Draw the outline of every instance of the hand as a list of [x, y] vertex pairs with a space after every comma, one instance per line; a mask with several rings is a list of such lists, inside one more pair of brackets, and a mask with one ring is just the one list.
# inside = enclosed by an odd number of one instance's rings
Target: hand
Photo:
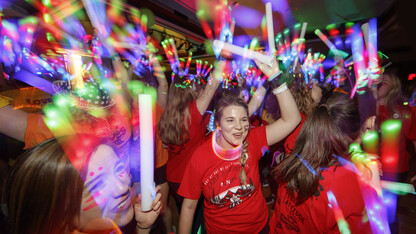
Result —
[[375, 126], [376, 116], [371, 116], [367, 118], [362, 127], [362, 131], [364, 132], [370, 130], [375, 130]]
[[222, 77], [225, 65], [226, 64], [225, 61], [218, 61], [217, 63], [216, 61], [215, 68], [212, 74], [214, 79], [214, 80], [218, 81], [222, 81]]
[[[271, 77], [272, 77], [279, 73], [280, 71], [278, 63], [276, 59], [274, 59], [271, 65], [268, 65], [263, 63], [256, 59], [254, 59], [254, 61], [256, 64], [265, 75], [270, 78]], [[265, 52], [261, 52], [264, 54], [265, 54]]]
[[157, 194], [153, 202], [152, 203], [151, 210], [149, 211], [143, 212], [141, 209], [141, 200], [142, 194], [139, 194], [134, 204], [135, 220], [136, 218], [137, 225], [143, 228], [146, 228], [151, 227], [157, 218], [159, 214], [162, 207], [162, 204], [160, 200], [161, 198], [161, 193], [159, 192], [161, 188], [160, 186], [156, 186], [155, 190]]

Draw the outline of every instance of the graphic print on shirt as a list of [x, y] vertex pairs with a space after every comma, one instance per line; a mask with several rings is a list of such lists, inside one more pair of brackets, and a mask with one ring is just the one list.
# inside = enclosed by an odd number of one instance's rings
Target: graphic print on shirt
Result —
[[[238, 162], [231, 162], [231, 163], [221, 167], [210, 173], [208, 177], [204, 181], [204, 185], [208, 187], [208, 190], [211, 190], [211, 195], [209, 199], [211, 203], [219, 207], [227, 207], [228, 209], [232, 209], [240, 204], [253, 194], [255, 187], [253, 182], [251, 178], [247, 175], [248, 185], [242, 185], [240, 181], [239, 174], [242, 165]], [[246, 173], [249, 169], [247, 163], [245, 167]]]
[[[282, 207], [282, 211], [286, 211], [280, 213], [280, 222], [276, 223], [278, 227], [282, 228], [282, 225], [284, 225], [285, 229], [299, 233], [300, 233], [300, 228], [299, 230], [298, 224], [304, 224], [305, 222], [305, 218], [298, 210], [296, 206], [296, 199], [289, 196], [285, 196], [283, 203], [279, 198], [277, 201], [280, 207]], [[317, 189], [313, 195], [314, 198], [316, 199], [320, 196], [323, 191], [323, 186], [319, 182]], [[319, 181], [324, 180], [324, 178], [321, 173], [319, 176]]]

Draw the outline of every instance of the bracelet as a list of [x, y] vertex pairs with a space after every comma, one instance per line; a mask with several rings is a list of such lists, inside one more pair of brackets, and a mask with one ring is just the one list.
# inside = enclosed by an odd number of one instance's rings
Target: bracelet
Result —
[[141, 229], [151, 229], [152, 227], [152, 225], [149, 227], [144, 228], [144, 227], [139, 226], [137, 222], [136, 225], [136, 226]]
[[110, 57], [112, 61], [121, 61], [121, 60], [120, 56], [116, 53], [111, 56]]
[[275, 74], [271, 77], [268, 78], [268, 81], [271, 81], [282, 74], [282, 73], [280, 70], [279, 72]]
[[284, 83], [277, 88], [274, 89], [273, 92], [276, 96], [277, 95], [287, 90], [288, 88], [286, 82]]
[[274, 75], [266, 80], [264, 84], [263, 85], [266, 89], [269, 88], [274, 89], [279, 86], [279, 82], [281, 75], [282, 77], [282, 72], [279, 71], [279, 72]]

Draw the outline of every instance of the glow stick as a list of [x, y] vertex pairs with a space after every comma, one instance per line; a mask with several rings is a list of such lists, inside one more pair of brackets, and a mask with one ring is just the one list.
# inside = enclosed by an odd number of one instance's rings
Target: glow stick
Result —
[[207, 70], [203, 75], [203, 77], [206, 77], [211, 70], [212, 70], [213, 66], [212, 63]]
[[327, 193], [328, 201], [331, 205], [335, 218], [337, 222], [340, 233], [351, 233], [349, 227], [349, 226], [345, 219], [341, 209], [338, 204], [335, 196], [332, 191], [328, 191]]
[[383, 189], [389, 190], [394, 192], [405, 193], [415, 193], [415, 189], [413, 185], [411, 184], [395, 182], [381, 180], [380, 182]]
[[22, 69], [14, 74], [14, 78], [25, 83], [37, 88], [43, 91], [52, 95], [56, 93], [52, 87], [52, 83], [27, 71]]
[[380, 182], [380, 176], [378, 162], [376, 161], [370, 161], [367, 165], [370, 169], [372, 173], [372, 176], [370, 181], [369, 182], [370, 185], [375, 189], [377, 193], [380, 197], [382, 196], [382, 192]]
[[71, 54], [71, 61], [70, 59], [71, 67], [71, 72], [75, 77], [72, 83], [74, 89], [83, 88], [84, 88], [84, 86], [82, 74], [82, 57], [79, 55], [75, 54]]
[[300, 36], [300, 39], [304, 39], [304, 38], [306, 31], [307, 26], [307, 22], [303, 22], [302, 25]]
[[322, 33], [318, 28], [317, 30], [316, 28], [315, 33], [327, 46], [334, 54], [336, 56], [340, 56], [340, 55], [334, 44], [329, 40], [327, 36]]
[[154, 184], [154, 138], [152, 101], [152, 96], [148, 94], [139, 94], [138, 98], [139, 106], [140, 128], [140, 182], [142, 198], [141, 201], [141, 211], [149, 211], [154, 198], [155, 191]]
[[[367, 47], [368, 59], [368, 68], [370, 72], [370, 74], [371, 74], [378, 71], [374, 71], [379, 67], [378, 61], [377, 48], [377, 20], [376, 18], [372, 18], [369, 22], [368, 37]], [[379, 77], [378, 75], [374, 77], [370, 75], [370, 78], [375, 79]]]
[[354, 68], [356, 79], [356, 83], [351, 92], [351, 98], [354, 96], [358, 88], [364, 86], [361, 84], [366, 78], [364, 75], [365, 69], [366, 71], [366, 66], [364, 62], [363, 52], [364, 52], [363, 44], [363, 40], [359, 26], [357, 25], [358, 26], [354, 26], [354, 29], [352, 35], [352, 52], [354, 64]]
[[[244, 51], [246, 50], [245, 49], [241, 47], [225, 42], [220, 41], [215, 39], [213, 43], [214, 47], [220, 48], [223, 50], [242, 56], [245, 55]], [[246, 55], [248, 59], [256, 59], [265, 64], [270, 65], [273, 61], [274, 58], [271, 56], [264, 55], [258, 52], [250, 50], [249, 49]]]
[[184, 73], [187, 74], [188, 74], [189, 70], [189, 68], [192, 58], [192, 53], [190, 50], [188, 57]]
[[266, 6], [266, 15], [267, 29], [268, 37], [269, 53], [270, 55], [274, 55], [275, 51], [276, 51], [274, 37], [273, 19], [272, 12], [272, 6], [271, 2], [267, 2], [265, 6]]

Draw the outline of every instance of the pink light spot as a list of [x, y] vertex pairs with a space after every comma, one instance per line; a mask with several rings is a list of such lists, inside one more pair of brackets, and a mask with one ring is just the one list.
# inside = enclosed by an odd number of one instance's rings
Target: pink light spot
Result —
[[104, 167], [99, 167], [98, 171], [99, 169], [101, 171], [103, 168]]
[[90, 172], [90, 176], [94, 176], [95, 173], [94, 172]]

